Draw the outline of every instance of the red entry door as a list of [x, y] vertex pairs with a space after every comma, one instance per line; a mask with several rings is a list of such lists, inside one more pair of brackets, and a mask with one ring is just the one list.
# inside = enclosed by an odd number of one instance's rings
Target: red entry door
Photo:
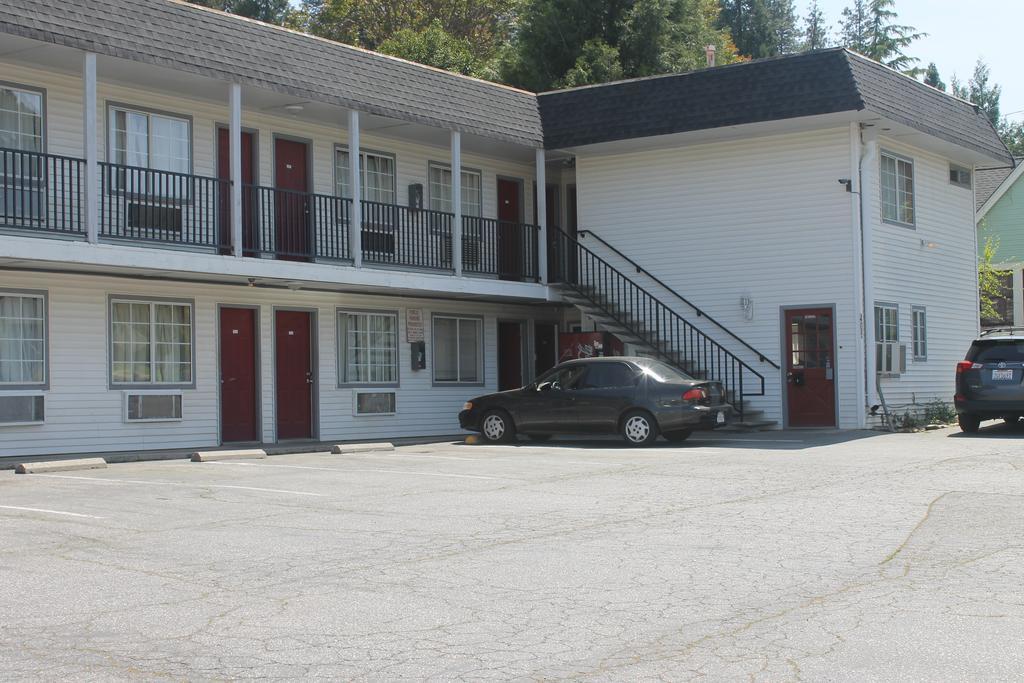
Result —
[[526, 236], [522, 223], [521, 206], [522, 208], [521, 183], [514, 180], [499, 178], [497, 182], [498, 208], [498, 237], [497, 242], [498, 272], [500, 279], [517, 280], [522, 279], [525, 268]]
[[221, 421], [223, 442], [240, 442], [257, 441], [259, 437], [257, 419], [257, 344], [256, 310], [246, 308], [222, 308], [220, 314]]
[[521, 388], [523, 384], [523, 369], [522, 324], [518, 322], [498, 322], [498, 369], [499, 391]]
[[788, 427], [832, 427], [836, 425], [835, 398], [834, 320], [832, 309], [800, 309], [786, 310], [785, 323], [787, 345], [786, 364], [786, 393], [788, 412]]
[[312, 319], [310, 312], [294, 311], [277, 311], [275, 317], [275, 378], [278, 440], [291, 439], [308, 439], [313, 437], [312, 420], [314, 382], [311, 339]]
[[[252, 191], [245, 187], [255, 185], [254, 142], [254, 134], [242, 131], [241, 136], [241, 153], [243, 196], [243, 248], [247, 256], [255, 255], [256, 246], [252, 197]], [[231, 253], [231, 187], [226, 181], [220, 187], [220, 237], [221, 253]], [[230, 131], [225, 128], [218, 128], [217, 164], [218, 180], [230, 181]]]
[[291, 260], [305, 260], [311, 256], [310, 213], [308, 190], [308, 149], [305, 143], [279, 138], [275, 140], [275, 190], [274, 212], [275, 218], [275, 243], [278, 257]]

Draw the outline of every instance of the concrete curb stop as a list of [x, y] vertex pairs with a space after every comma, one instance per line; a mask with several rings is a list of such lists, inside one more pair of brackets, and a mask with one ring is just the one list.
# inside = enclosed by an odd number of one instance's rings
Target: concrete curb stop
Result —
[[394, 445], [389, 442], [382, 442], [380, 443], [368, 443], [346, 444], [339, 444], [334, 446], [331, 452], [334, 454], [349, 454], [371, 452], [382, 452], [394, 450]]
[[16, 465], [15, 472], [18, 474], [25, 474], [55, 472], [81, 470], [98, 469], [107, 468], [107, 462], [102, 458], [81, 458], [83, 459], [61, 460], [39, 462], [23, 463]]
[[190, 458], [192, 462], [207, 462], [238, 459], [263, 459], [267, 458], [267, 453], [262, 449], [243, 449], [241, 450], [203, 451], [193, 452]]

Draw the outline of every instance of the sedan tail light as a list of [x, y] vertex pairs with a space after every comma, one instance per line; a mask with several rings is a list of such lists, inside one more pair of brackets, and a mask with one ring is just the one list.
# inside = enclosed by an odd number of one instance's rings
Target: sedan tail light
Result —
[[694, 388], [685, 392], [682, 397], [683, 401], [692, 403], [706, 400], [708, 396], [706, 390], [702, 388]]

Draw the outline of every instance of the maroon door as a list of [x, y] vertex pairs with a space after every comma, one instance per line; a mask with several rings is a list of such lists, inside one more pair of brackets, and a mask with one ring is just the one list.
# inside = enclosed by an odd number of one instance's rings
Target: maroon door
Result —
[[512, 280], [522, 280], [525, 267], [526, 237], [522, 223], [521, 205], [522, 207], [521, 183], [514, 180], [499, 178], [497, 182], [498, 208], [498, 231], [497, 242], [498, 274], [501, 279]]
[[518, 322], [498, 322], [498, 375], [499, 391], [520, 388], [523, 383], [523, 371], [522, 358], [523, 354], [522, 341], [522, 324]]
[[558, 326], [553, 323], [535, 323], [534, 332], [535, 376], [539, 376], [557, 364], [558, 360]]
[[835, 406], [835, 374], [833, 312], [827, 309], [795, 309], [785, 311], [785, 324], [787, 345], [786, 364], [786, 391], [788, 414], [788, 426], [793, 427], [830, 427], [836, 425]]
[[275, 140], [275, 199], [274, 203], [275, 225], [275, 241], [278, 257], [293, 260], [303, 260], [311, 257], [310, 215], [308, 201], [308, 149], [305, 143], [279, 138]]
[[310, 313], [298, 311], [277, 311], [275, 317], [275, 378], [278, 440], [291, 439], [309, 439], [313, 436], [312, 423], [313, 395], [314, 384], [311, 340], [312, 318]]
[[[252, 191], [245, 187], [255, 185], [254, 134], [242, 131], [241, 136], [241, 153], [243, 196], [243, 248], [247, 256], [255, 255], [256, 244], [253, 217]], [[231, 187], [225, 182], [220, 187], [220, 237], [221, 253], [231, 253]], [[230, 181], [230, 134], [227, 128], [218, 128], [217, 161], [218, 180]]]
[[222, 427], [222, 442], [258, 441], [257, 408], [257, 344], [256, 310], [247, 308], [222, 308], [220, 312], [221, 423]]

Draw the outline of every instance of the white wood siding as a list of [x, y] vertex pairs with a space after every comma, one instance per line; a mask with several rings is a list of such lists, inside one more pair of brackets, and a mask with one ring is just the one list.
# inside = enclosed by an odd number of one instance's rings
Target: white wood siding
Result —
[[[956, 361], [962, 360], [972, 340], [978, 333], [977, 273], [973, 191], [949, 183], [949, 160], [891, 139], [881, 138], [878, 147], [914, 160], [916, 224], [913, 228], [882, 222], [878, 168], [872, 170], [869, 191], [876, 210], [864, 218], [873, 220], [874, 301], [899, 304], [899, 342], [907, 344], [907, 372], [898, 378], [882, 378], [881, 387], [890, 408], [899, 414], [937, 399], [952, 404]], [[927, 308], [928, 361], [914, 362], [912, 345], [912, 306], [923, 306]]]
[[[261, 408], [263, 441], [275, 441], [274, 390], [274, 308], [313, 308], [317, 315], [317, 376], [319, 437], [324, 440], [383, 439], [405, 436], [458, 434], [457, 414], [465, 400], [497, 389], [497, 319], [559, 320], [559, 309], [457, 301], [287, 291], [181, 283], [149, 282], [120, 278], [7, 272], [0, 276], [0, 288], [39, 289], [49, 292], [50, 389], [46, 391], [46, 421], [44, 425], [0, 427], [0, 456], [180, 448], [217, 445], [219, 436], [219, 374], [217, 341], [217, 304], [259, 305]], [[108, 389], [107, 302], [109, 294], [195, 299], [195, 347], [194, 356], [195, 390], [183, 390], [183, 421], [126, 425], [122, 416], [122, 390]], [[337, 388], [336, 320], [337, 307], [399, 311], [399, 387], [397, 391], [397, 414], [387, 416], [352, 416], [352, 388]], [[434, 387], [432, 381], [431, 313], [483, 315], [485, 386]], [[412, 372], [409, 344], [405, 342], [405, 309], [423, 308], [427, 343], [427, 369]], [[526, 333], [528, 347], [533, 333]]]
[[[580, 227], [596, 232], [783, 367], [781, 348], [780, 306], [836, 305], [838, 405], [840, 426], [855, 427], [861, 401], [856, 392], [856, 339], [860, 308], [853, 292], [855, 253], [850, 196], [836, 180], [850, 176], [850, 129], [844, 128], [680, 147], [630, 154], [577, 157]], [[759, 361], [736, 342], [712, 326], [703, 325], [689, 309], [637, 274], [639, 283], [766, 376], [766, 397], [752, 402], [782, 424], [781, 372]], [[745, 320], [739, 301], [746, 295], [754, 300], [754, 320]], [[596, 241], [584, 240], [585, 245], [602, 254]], [[619, 266], [618, 256], [609, 255], [607, 260]]]

